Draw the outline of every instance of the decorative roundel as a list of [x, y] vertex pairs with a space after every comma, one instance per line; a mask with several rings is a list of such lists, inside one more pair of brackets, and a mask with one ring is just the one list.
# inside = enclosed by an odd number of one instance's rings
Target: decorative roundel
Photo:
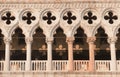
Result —
[[14, 15], [9, 11], [5, 12], [1, 17], [2, 22], [3, 21], [8, 25], [9, 25], [16, 19]]
[[52, 12], [49, 11], [45, 13], [42, 18], [48, 25], [52, 24], [56, 19], [56, 16], [53, 15]]
[[73, 23], [77, 18], [74, 13], [73, 15], [73, 12], [69, 11], [68, 11], [63, 15], [63, 19], [66, 23], [67, 21], [67, 25], [68, 23], [69, 25]]
[[97, 20], [97, 16], [93, 14], [93, 12], [92, 11], [88, 11], [83, 17], [83, 19], [87, 21], [89, 25], [90, 24], [93, 24], [94, 21]]
[[29, 11], [23, 14], [25, 15], [22, 16], [22, 20], [26, 22], [26, 24], [30, 25], [32, 22], [36, 20], [36, 17]]
[[78, 18], [74, 15], [73, 15], [71, 11], [70, 11], [66, 12], [67, 13], [63, 16], [63, 20], [67, 22], [69, 24], [71, 24]]
[[119, 19], [117, 18], [119, 17], [112, 12], [113, 11], [109, 11], [105, 14], [104, 18], [109, 24], [113, 24], [115, 20]]

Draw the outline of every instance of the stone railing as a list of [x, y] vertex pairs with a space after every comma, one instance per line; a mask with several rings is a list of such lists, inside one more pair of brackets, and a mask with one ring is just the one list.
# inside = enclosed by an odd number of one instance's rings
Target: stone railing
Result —
[[67, 66], [68, 62], [69, 61], [63, 60], [54, 60], [56, 61], [52, 61], [52, 70], [55, 71], [67, 71], [67, 70], [68, 64]]
[[110, 61], [104, 60], [97, 60], [96, 62], [95, 60], [95, 65], [96, 71], [110, 71]]
[[117, 63], [117, 71], [120, 71], [120, 60], [118, 60]]
[[0, 71], [4, 71], [4, 61], [0, 61]]
[[26, 63], [25, 61], [10, 61], [10, 71], [25, 71], [25, 67]]
[[89, 61], [87, 60], [83, 60], [79, 61], [81, 60], [78, 60], [74, 61], [74, 71], [88, 71], [89, 63]]
[[[64, 71], [62, 72], [68, 71], [68, 61], [66, 60], [53, 60], [52, 63], [52, 69], [53, 73], [55, 70], [56, 72], [59, 71]], [[110, 71], [110, 60], [95, 60], [95, 71], [98, 72], [106, 72]], [[44, 60], [39, 61], [41, 60], [33, 60], [35, 61], [31, 61], [31, 71], [37, 71], [46, 72], [47, 70], [47, 59], [46, 61]], [[89, 60], [74, 60], [74, 68], [73, 72], [84, 71], [86, 72], [89, 71]], [[13, 72], [25, 71], [26, 61], [10, 61], [10, 71]], [[5, 61], [0, 61], [0, 72], [4, 72], [5, 71], [4, 69]], [[118, 59], [116, 63], [117, 65], [117, 72], [119, 72], [120, 70], [120, 62]]]
[[31, 67], [32, 71], [46, 71], [46, 65], [47, 61], [42, 61], [36, 60], [38, 61], [32, 61], [32, 63]]

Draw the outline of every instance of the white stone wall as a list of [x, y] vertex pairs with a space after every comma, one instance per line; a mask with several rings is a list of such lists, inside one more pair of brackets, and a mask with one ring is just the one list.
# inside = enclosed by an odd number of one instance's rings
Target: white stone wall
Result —
[[103, 72], [92, 73], [86, 72], [71, 72], [73, 73], [69, 72], [24, 72], [26, 73], [20, 72], [15, 72], [7, 73], [8, 72], [0, 74], [0, 77], [120, 77], [120, 73], [113, 72], [115, 73], [107, 72], [103, 73]]
[[[0, 19], [0, 28], [2, 31], [2, 32], [6, 38], [11, 38], [11, 36], [16, 28], [19, 26], [23, 31], [23, 35], [24, 33], [26, 37], [31, 37], [35, 30], [38, 26], [42, 28], [44, 33], [46, 36], [47, 37], [53, 37], [53, 35], [57, 27], [58, 29], [59, 25], [64, 31], [64, 32], [68, 38], [69, 37], [73, 36], [76, 31], [76, 30], [78, 27], [82, 27], [84, 30], [87, 36], [90, 37], [94, 36], [96, 34], [97, 30], [100, 26], [104, 28], [105, 31], [109, 38], [110, 37], [115, 37], [117, 32], [118, 32], [120, 20], [120, 15], [119, 10], [120, 4], [118, 3], [82, 3], [78, 3], [74, 2], [76, 3], [64, 3], [58, 4], [60, 3], [55, 4], [51, 3], [52, 4], [0, 4], [0, 18], [8, 12], [8, 11], [12, 13], [12, 16], [15, 16], [15, 20], [10, 23], [12, 24], [7, 25], [4, 21]], [[53, 24], [48, 25], [42, 18], [49, 10], [56, 18], [56, 20], [51, 23]], [[27, 11], [31, 12], [32, 15], [36, 17], [36, 18], [31, 24], [27, 24], [25, 23], [27, 22], [22, 20], [22, 17]], [[76, 20], [74, 20], [72, 24], [68, 24], [67, 21], [63, 20], [63, 16], [67, 14], [68, 11], [72, 11], [71, 12], [75, 17], [76, 15]], [[83, 18], [86, 14], [87, 16], [88, 11], [90, 11], [94, 14], [93, 15], [97, 16], [97, 20], [94, 20], [92, 24], [88, 24], [88, 20], [84, 20]], [[113, 12], [113, 16], [117, 16], [118, 19], [116, 20], [112, 20], [115, 22], [112, 24], [110, 24], [109, 21], [104, 19], [104, 16], [108, 14], [109, 11], [111, 11]]]

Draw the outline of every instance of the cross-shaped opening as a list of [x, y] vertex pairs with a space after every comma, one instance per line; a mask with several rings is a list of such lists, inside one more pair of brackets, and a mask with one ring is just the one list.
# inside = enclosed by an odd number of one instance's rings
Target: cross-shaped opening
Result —
[[112, 24], [115, 22], [112, 20], [117, 20], [118, 18], [115, 14], [114, 16], [112, 11], [110, 11], [109, 10], [108, 15], [104, 16], [105, 21], [106, 20], [109, 20], [109, 23]]
[[87, 16], [86, 14], [83, 18], [86, 20], [88, 20], [88, 23], [91, 24], [94, 22], [92, 21], [97, 19], [98, 18], [94, 15], [93, 14], [90, 10], [87, 14]]
[[67, 12], [67, 16], [63, 16], [63, 18], [65, 21], [66, 19], [68, 24], [72, 24], [72, 20], [76, 20], [76, 16], [73, 16], [71, 12], [69, 12], [71, 11]]
[[22, 18], [22, 20], [27, 21], [27, 24], [31, 24], [33, 19], [33, 21], [37, 18], [34, 16], [32, 16], [31, 12], [28, 12], [25, 17], [24, 15]]
[[54, 15], [53, 17], [51, 12], [49, 12], [48, 11], [47, 16], [43, 16], [43, 20], [47, 21], [47, 24], [52, 24], [52, 19], [53, 21], [57, 19], [56, 18]]
[[10, 14], [12, 13], [8, 12], [7, 11], [6, 16], [2, 16], [1, 20], [2, 19], [4, 21], [6, 21], [6, 24], [9, 24], [7, 25], [11, 24], [11, 20], [14, 21], [15, 19], [15, 17]]

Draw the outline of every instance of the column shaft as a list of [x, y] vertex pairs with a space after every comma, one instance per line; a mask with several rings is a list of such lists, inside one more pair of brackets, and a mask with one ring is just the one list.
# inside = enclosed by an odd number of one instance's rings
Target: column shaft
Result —
[[95, 37], [88, 37], [87, 41], [89, 45], [89, 70], [90, 72], [94, 72], [95, 70], [95, 63], [94, 50], [95, 47], [94, 42], [96, 40]]
[[30, 71], [31, 69], [31, 48], [32, 38], [26, 38], [26, 46], [27, 44], [26, 49], [27, 49], [26, 56], [26, 60], [27, 58], [26, 63], [26, 71]]
[[108, 41], [110, 43], [110, 47], [111, 57], [110, 70], [112, 71], [116, 71], [117, 67], [116, 60], [116, 56], [115, 43], [117, 39], [118, 38], [109, 38]]
[[74, 37], [69, 37], [67, 38], [68, 48], [68, 71], [71, 71], [69, 72], [73, 71], [74, 66], [73, 57], [73, 45]]
[[48, 59], [47, 64], [47, 71], [51, 71], [52, 69], [52, 44], [53, 38], [48, 38], [46, 39], [47, 45], [47, 61]]
[[10, 69], [10, 39], [6, 38], [4, 39], [5, 43], [5, 64], [4, 69], [5, 71], [9, 71]]

